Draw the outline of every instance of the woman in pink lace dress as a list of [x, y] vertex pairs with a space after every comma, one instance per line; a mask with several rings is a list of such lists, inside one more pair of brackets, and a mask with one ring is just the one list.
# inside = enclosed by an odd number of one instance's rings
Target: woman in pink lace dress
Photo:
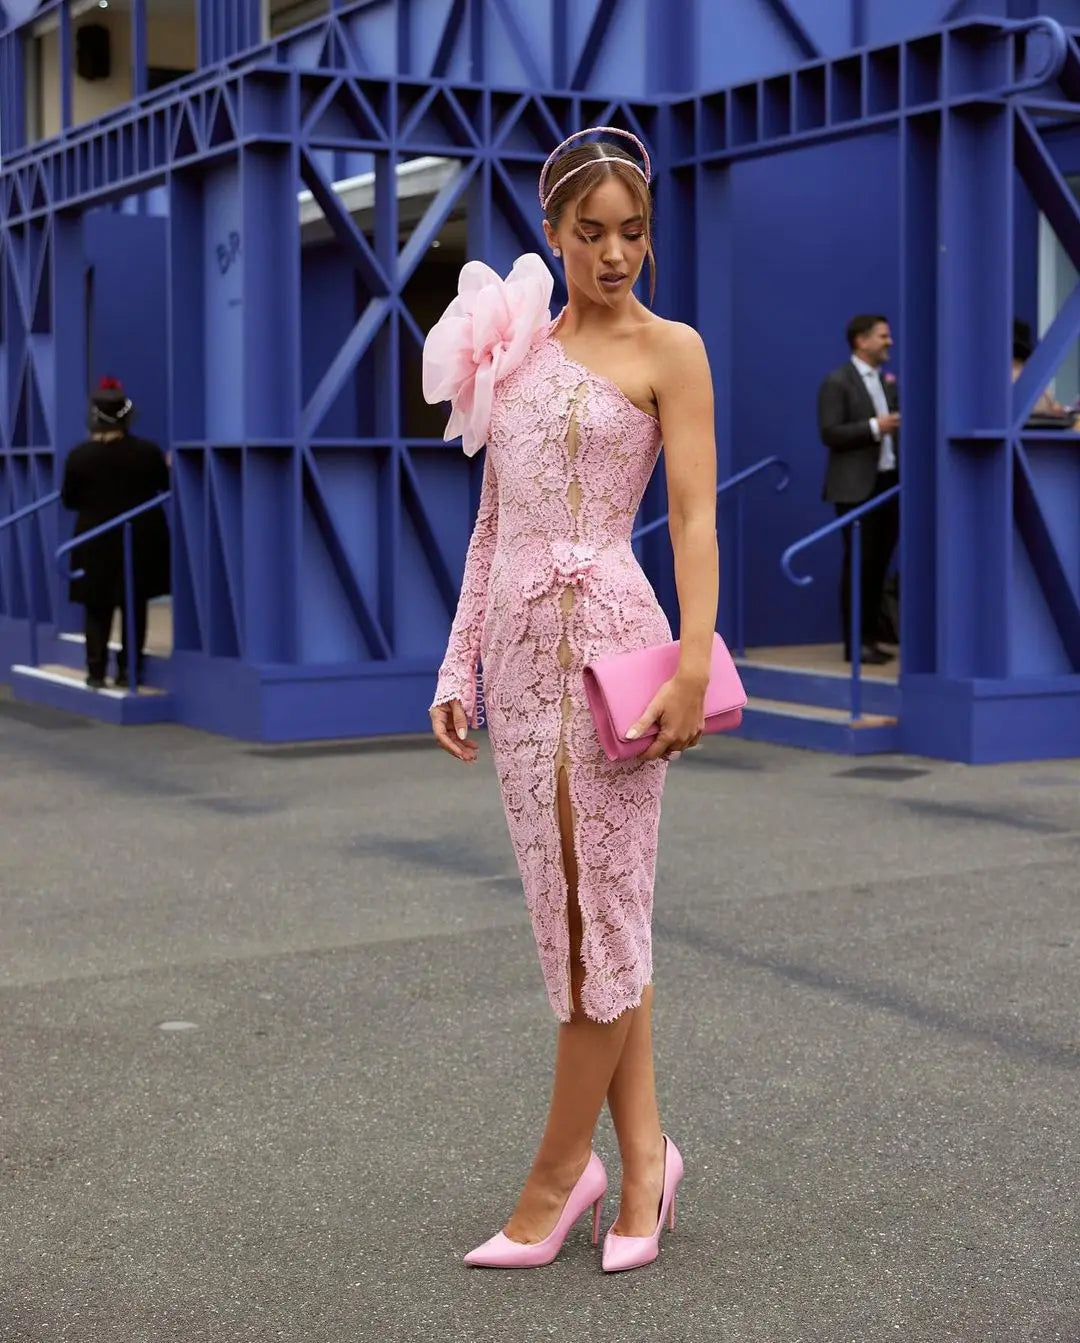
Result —
[[[521, 257], [505, 282], [478, 261], [465, 265], [457, 298], [427, 339], [424, 395], [454, 406], [446, 437], [461, 435], [467, 454], [487, 445], [480, 506], [466, 561], [462, 591], [431, 713], [436, 738], [460, 762], [475, 761], [476, 669], [482, 661], [489, 739], [550, 1002], [560, 1022], [550, 1114], [530, 1175], [505, 1230], [466, 1257], [474, 1266], [521, 1267], [550, 1263], [581, 1212], [600, 1205], [608, 1182], [591, 1137], [606, 1097], [623, 1158], [620, 1211], [603, 1247], [605, 1269], [630, 1268], [656, 1257], [661, 1221], [672, 1214], [682, 1158], [661, 1129], [654, 1082], [650, 1018], [652, 1002], [651, 919], [660, 807], [668, 760], [698, 742], [716, 613], [715, 456], [711, 378], [702, 341], [691, 328], [658, 318], [634, 296], [633, 286], [652, 251], [648, 157], [635, 139], [641, 160], [609, 141], [559, 146], [540, 175], [545, 237], [564, 268], [569, 302], [557, 321], [550, 322], [551, 274], [540, 256]], [[682, 633], [678, 673], [658, 694], [638, 727], [659, 723], [657, 742], [634, 762], [611, 763], [600, 748], [583, 689], [583, 666], [596, 657], [668, 641], [672, 632], [629, 543], [634, 519], [663, 442]]]

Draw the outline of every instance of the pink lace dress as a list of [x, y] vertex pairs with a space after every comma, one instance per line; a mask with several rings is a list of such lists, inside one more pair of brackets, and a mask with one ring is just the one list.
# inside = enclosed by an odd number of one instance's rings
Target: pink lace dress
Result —
[[560, 1021], [571, 1017], [567, 896], [557, 810], [557, 775], [565, 768], [572, 810], [583, 932], [583, 1009], [593, 1020], [610, 1021], [637, 1004], [651, 977], [651, 919], [661, 797], [667, 766], [663, 761], [610, 763], [600, 748], [583, 689], [582, 667], [595, 657], [670, 640], [670, 627], [629, 543], [633, 521], [660, 450], [659, 423], [607, 380], [567, 356], [548, 321], [535, 330], [516, 367], [494, 382], [480, 508], [468, 551], [462, 589], [433, 703], [461, 700], [475, 725], [477, 665], [482, 661], [489, 738], [550, 1002]]

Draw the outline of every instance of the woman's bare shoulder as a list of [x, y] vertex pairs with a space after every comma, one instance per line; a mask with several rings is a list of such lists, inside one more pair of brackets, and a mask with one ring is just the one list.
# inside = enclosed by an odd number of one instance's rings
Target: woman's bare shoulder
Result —
[[681, 358], [704, 351], [704, 343], [696, 329], [688, 324], [650, 314], [641, 329], [643, 339], [652, 353], [661, 359]]
[[650, 315], [652, 319], [643, 324], [642, 333], [643, 343], [658, 381], [667, 382], [676, 377], [682, 380], [689, 374], [708, 374], [708, 361], [703, 340], [695, 328], [685, 323]]

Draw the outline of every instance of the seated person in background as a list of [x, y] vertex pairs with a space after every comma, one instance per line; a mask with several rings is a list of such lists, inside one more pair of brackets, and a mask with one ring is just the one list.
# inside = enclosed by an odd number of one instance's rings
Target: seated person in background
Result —
[[[157, 444], [128, 434], [135, 408], [118, 381], [106, 378], [91, 396], [88, 411], [90, 438], [74, 448], [66, 460], [62, 489], [62, 505], [77, 513], [75, 536], [87, 533], [169, 489], [169, 476], [165, 457]], [[72, 552], [72, 567], [82, 575], [70, 582], [70, 600], [85, 606], [87, 685], [93, 689], [104, 688], [107, 667], [108, 643], [115, 610], [125, 605], [122, 525], [81, 545]], [[129, 670], [134, 666], [133, 689], [141, 678], [149, 599], [170, 592], [170, 548], [168, 524], [162, 507], [141, 514], [132, 524], [136, 650], [128, 649], [127, 624], [122, 620], [123, 642], [118, 658], [117, 686], [128, 686]]]

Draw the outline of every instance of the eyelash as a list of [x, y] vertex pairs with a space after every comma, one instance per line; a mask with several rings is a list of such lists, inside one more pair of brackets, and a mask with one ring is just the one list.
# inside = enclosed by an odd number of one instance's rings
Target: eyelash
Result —
[[[579, 233], [580, 238], [587, 243], [594, 243], [600, 241], [601, 235], [591, 236], [584, 233]], [[628, 241], [638, 242], [645, 236], [641, 232], [633, 234], [623, 234], [624, 238]]]

